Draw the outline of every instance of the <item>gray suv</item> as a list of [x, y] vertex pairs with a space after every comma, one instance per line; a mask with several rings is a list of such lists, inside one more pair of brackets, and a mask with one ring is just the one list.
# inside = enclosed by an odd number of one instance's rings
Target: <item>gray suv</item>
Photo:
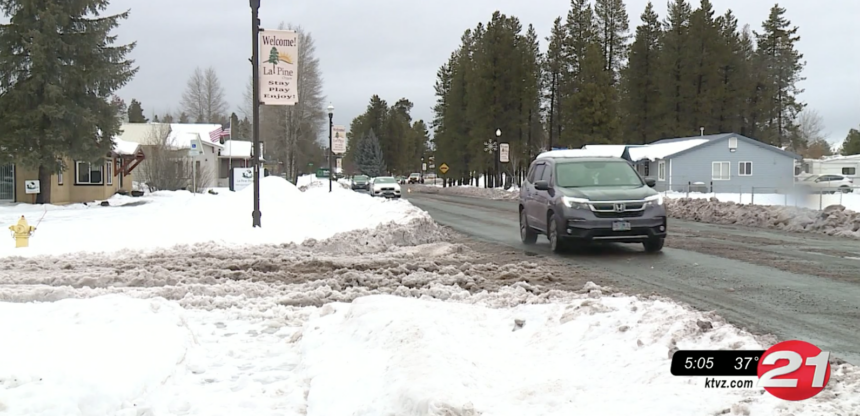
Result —
[[652, 179], [643, 179], [626, 159], [611, 157], [548, 157], [538, 157], [531, 165], [528, 174], [521, 188], [519, 202], [520, 234], [524, 244], [535, 244], [538, 234], [546, 235], [554, 252], [563, 252], [570, 242], [597, 242], [643, 243], [646, 252], [657, 252], [662, 250], [667, 230], [667, 215], [662, 196], [653, 189], [656, 182]]

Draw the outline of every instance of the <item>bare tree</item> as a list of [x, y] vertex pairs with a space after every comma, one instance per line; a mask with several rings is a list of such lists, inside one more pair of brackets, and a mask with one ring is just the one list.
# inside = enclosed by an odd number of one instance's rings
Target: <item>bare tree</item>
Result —
[[227, 112], [228, 106], [225, 98], [225, 94], [214, 67], [210, 67], [205, 70], [197, 67], [189, 79], [181, 102], [183, 111], [192, 119], [200, 122], [209, 123], [221, 123]]
[[827, 142], [824, 123], [823, 119], [816, 110], [806, 108], [798, 114], [798, 125], [791, 141], [792, 150], [807, 158], [817, 159], [826, 156], [833, 155], [831, 145]]
[[[299, 41], [297, 65], [297, 82], [298, 102], [293, 106], [278, 106], [262, 107], [260, 116], [261, 136], [265, 137], [269, 154], [266, 158], [279, 160], [283, 165], [288, 176], [294, 177], [300, 169], [317, 156], [321, 143], [320, 139], [328, 121], [325, 106], [325, 97], [322, 92], [322, 77], [313, 37], [299, 26], [287, 25], [281, 23], [278, 30], [293, 30], [297, 32]], [[251, 99], [245, 99], [249, 104]]]
[[168, 124], [155, 124], [147, 135], [142, 145], [146, 158], [140, 168], [140, 179], [151, 192], [162, 190], [172, 190], [185, 189], [189, 183], [191, 166], [186, 160], [187, 152], [175, 148], [168, 142], [170, 129]]

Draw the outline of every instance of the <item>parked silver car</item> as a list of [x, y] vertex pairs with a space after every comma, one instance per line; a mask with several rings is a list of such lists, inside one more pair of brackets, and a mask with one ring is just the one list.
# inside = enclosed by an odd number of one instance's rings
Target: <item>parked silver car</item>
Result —
[[838, 192], [847, 193], [853, 192], [854, 185], [852, 179], [842, 175], [829, 174], [827, 175], [813, 175], [803, 179], [802, 181], [797, 182], [796, 186], [805, 192], [818, 193], [834, 193]]

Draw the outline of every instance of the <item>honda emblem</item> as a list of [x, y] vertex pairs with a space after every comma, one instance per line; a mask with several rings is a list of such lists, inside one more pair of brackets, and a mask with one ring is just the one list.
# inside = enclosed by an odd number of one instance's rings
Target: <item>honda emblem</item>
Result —
[[623, 212], [627, 209], [626, 208], [625, 204], [618, 203], [620, 204], [614, 204], [615, 213], [616, 212]]

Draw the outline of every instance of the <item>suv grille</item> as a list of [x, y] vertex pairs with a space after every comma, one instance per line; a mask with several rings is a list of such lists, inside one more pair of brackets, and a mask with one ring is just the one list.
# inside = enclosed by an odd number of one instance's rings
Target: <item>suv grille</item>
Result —
[[630, 218], [641, 217], [644, 211], [625, 211], [623, 212], [593, 212], [594, 216], [598, 218]]
[[628, 202], [615, 202], [591, 203], [591, 209], [594, 215], [599, 218], [628, 218], [641, 217], [643, 214], [645, 205], [644, 201], [632, 201]]

